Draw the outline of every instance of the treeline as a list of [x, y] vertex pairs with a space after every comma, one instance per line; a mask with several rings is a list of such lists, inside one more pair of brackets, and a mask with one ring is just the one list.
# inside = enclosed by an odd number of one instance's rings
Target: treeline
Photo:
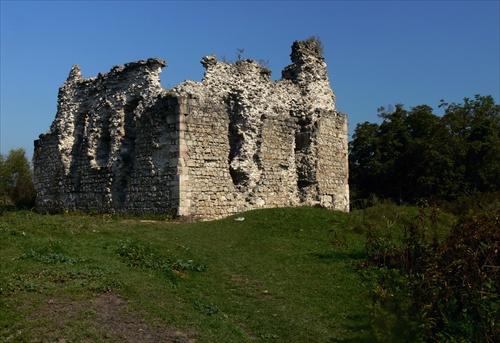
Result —
[[12, 149], [6, 157], [0, 154], [0, 210], [11, 209], [29, 209], [34, 206], [36, 194], [32, 179], [32, 169], [29, 160], [26, 155], [25, 149]]
[[365, 122], [357, 125], [349, 146], [349, 155], [351, 198], [351, 208], [359, 208], [369, 198], [389, 199], [399, 204], [414, 204], [423, 199], [431, 202], [454, 201], [462, 197], [500, 191], [500, 105], [495, 103], [493, 97], [476, 95], [474, 99], [465, 98], [463, 103], [447, 103], [442, 100], [440, 106], [444, 108], [444, 115], [440, 116], [433, 113], [433, 109], [425, 104], [406, 110], [402, 104], [379, 109], [380, 124]]

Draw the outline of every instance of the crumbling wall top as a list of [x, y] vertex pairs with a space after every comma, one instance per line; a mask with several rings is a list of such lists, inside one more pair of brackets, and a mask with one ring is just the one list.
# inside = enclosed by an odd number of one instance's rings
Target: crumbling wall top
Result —
[[295, 41], [292, 46], [292, 52], [290, 56], [293, 63], [299, 64], [303, 64], [308, 62], [309, 60], [314, 59], [323, 61], [323, 46], [321, 42], [318, 38], [312, 37], [307, 40], [301, 41]]

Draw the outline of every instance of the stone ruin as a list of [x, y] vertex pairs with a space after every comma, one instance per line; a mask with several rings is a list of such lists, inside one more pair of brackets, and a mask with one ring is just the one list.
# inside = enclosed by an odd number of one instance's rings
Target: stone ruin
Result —
[[317, 205], [336, 210], [349, 211], [348, 174], [347, 116], [335, 109], [335, 96], [331, 88], [320, 41], [310, 39], [293, 43], [291, 57], [292, 64], [284, 68], [281, 80], [271, 81], [269, 69], [253, 60], [243, 59], [231, 64], [220, 61], [213, 55], [204, 57], [200, 63], [207, 69], [201, 82], [188, 80], [171, 89], [161, 88], [159, 75], [167, 62], [157, 57], [113, 67], [110, 72], [83, 79], [79, 65], [73, 66], [66, 81], [59, 90], [57, 115], [49, 130], [35, 141], [34, 164], [37, 209], [42, 212], [58, 212], [66, 210], [145, 214], [150, 213], [171, 213], [197, 220], [211, 220], [258, 208]]

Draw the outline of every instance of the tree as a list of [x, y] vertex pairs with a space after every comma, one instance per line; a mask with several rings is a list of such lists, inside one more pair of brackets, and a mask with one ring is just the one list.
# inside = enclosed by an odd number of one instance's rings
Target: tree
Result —
[[372, 195], [381, 198], [391, 198], [399, 203], [410, 201], [421, 193], [426, 193], [428, 187], [422, 187], [419, 182], [424, 183], [429, 181], [424, 178], [419, 179], [420, 176], [424, 176], [429, 172], [425, 171], [423, 160], [428, 156], [423, 152], [429, 149], [429, 139], [436, 130], [438, 119], [432, 112], [432, 108], [425, 105], [418, 106], [407, 111], [402, 104], [398, 104], [394, 107], [378, 108], [379, 116], [384, 121], [379, 125], [366, 122], [357, 126], [350, 145], [350, 185], [354, 190], [353, 199], [360, 198], [366, 198]]
[[447, 133], [447, 141], [455, 147], [455, 168], [460, 168], [463, 172], [461, 182], [463, 188], [462, 192], [476, 193], [500, 191], [500, 105], [495, 103], [493, 97], [476, 95], [474, 99], [465, 98], [463, 104], [443, 104], [445, 111], [442, 121]]
[[8, 198], [12, 204], [19, 208], [29, 208], [33, 207], [36, 194], [32, 180], [32, 172], [29, 161], [24, 150], [25, 149], [12, 149], [6, 158], [0, 155], [0, 196], [4, 199]]
[[372, 194], [380, 194], [381, 190], [381, 186], [379, 183], [381, 170], [381, 166], [379, 160], [379, 154], [380, 140], [378, 136], [379, 125], [375, 123], [365, 122], [357, 125], [353, 136], [353, 140], [349, 143], [349, 172], [351, 200], [368, 198]]
[[463, 104], [441, 104], [446, 108], [443, 118], [435, 115], [432, 108], [426, 105], [421, 105], [405, 110], [403, 105], [379, 109], [379, 117], [383, 119], [381, 124], [366, 123], [358, 124], [349, 147], [351, 196], [352, 200], [367, 198], [371, 195], [381, 198], [388, 198], [400, 203], [414, 203], [422, 198], [452, 200], [465, 195], [500, 191], [500, 106], [496, 104], [491, 96], [477, 96], [473, 100], [465, 98]]

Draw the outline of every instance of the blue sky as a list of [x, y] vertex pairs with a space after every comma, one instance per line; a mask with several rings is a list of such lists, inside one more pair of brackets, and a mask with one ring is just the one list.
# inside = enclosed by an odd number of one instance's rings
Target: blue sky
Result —
[[462, 102], [464, 97], [473, 98], [475, 94], [491, 95], [500, 103], [500, 1], [139, 1], [1, 1], [1, 82], [0, 153], [5, 154], [12, 148], [24, 148], [31, 158], [33, 150], [33, 140], [48, 130], [56, 114], [58, 89], [66, 79], [73, 64], [80, 64], [84, 77], [94, 77], [100, 72], [108, 72], [113, 66], [151, 57], [164, 58], [168, 64], [161, 75], [164, 88], [171, 88], [186, 79], [201, 81], [204, 69], [199, 62], [203, 56], [215, 53], [219, 58], [236, 59], [237, 48], [245, 49], [242, 57], [268, 60], [273, 79], [279, 79], [283, 68], [290, 63], [289, 55], [293, 41], [318, 36], [322, 39], [332, 87], [337, 97], [337, 109], [349, 115], [349, 130], [351, 135], [357, 124], [365, 121], [378, 122], [377, 107], [402, 103], [407, 108], [425, 103], [437, 110], [440, 99], [450, 102]]

